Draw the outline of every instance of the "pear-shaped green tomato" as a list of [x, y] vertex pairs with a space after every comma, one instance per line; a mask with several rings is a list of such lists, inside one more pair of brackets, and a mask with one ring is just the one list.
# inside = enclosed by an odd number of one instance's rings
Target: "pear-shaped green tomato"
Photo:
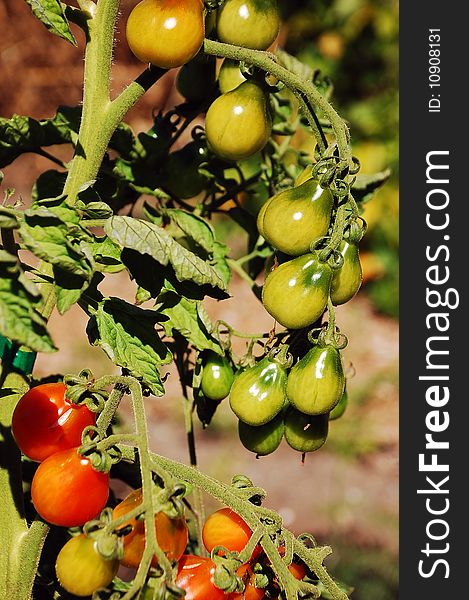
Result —
[[266, 50], [277, 37], [280, 25], [280, 19], [276, 0], [226, 0], [218, 10], [217, 21], [217, 34], [220, 41], [231, 44], [259, 50]]
[[291, 370], [288, 376], [287, 387], [287, 396], [289, 401], [297, 410], [309, 415], [315, 415], [329, 413], [338, 403], [345, 389], [345, 379], [340, 351], [331, 345], [323, 346], [314, 346]]
[[287, 376], [285, 368], [275, 361], [266, 356], [256, 365], [247, 369], [235, 377], [230, 394], [230, 405], [233, 411], [240, 420], [249, 425], [254, 426], [264, 425], [273, 419], [282, 409], [287, 400], [285, 391]]
[[249, 157], [263, 148], [269, 139], [272, 128], [272, 121], [269, 104], [268, 96], [260, 85], [251, 81], [246, 81], [232, 91], [222, 95], [213, 102], [206, 115], [206, 133], [209, 144], [217, 155], [225, 159], [236, 161]]
[[264, 224], [264, 219], [265, 215], [268, 205], [272, 199], [272, 198], [266, 201], [261, 208], [257, 216], [257, 227], [259, 234], [263, 237], [265, 237]]
[[230, 363], [226, 357], [218, 355], [210, 350], [204, 364], [201, 381], [201, 390], [206, 398], [215, 401], [220, 401], [227, 397], [230, 391], [234, 378], [234, 374]]
[[345, 303], [352, 299], [361, 287], [363, 275], [359, 255], [358, 245], [343, 240], [339, 248], [344, 260], [342, 267], [334, 272], [331, 287], [331, 299], [334, 305], [340, 305]]
[[348, 402], [348, 395], [345, 389], [339, 402], [329, 414], [329, 420], [335, 420], [340, 418], [344, 413], [346, 409]]
[[287, 442], [293, 449], [299, 452], [304, 453], [312, 452], [318, 450], [325, 443], [328, 433], [328, 425], [329, 419], [327, 414], [314, 416], [303, 414], [290, 406], [285, 419], [285, 426], [284, 435]]
[[240, 420], [238, 426], [238, 431], [240, 440], [245, 448], [259, 456], [265, 456], [275, 451], [280, 446], [284, 431], [284, 425], [283, 414], [279, 413], [275, 418], [263, 425], [257, 426], [248, 425]]
[[268, 275], [264, 284], [262, 294], [262, 301], [265, 308], [282, 326], [292, 329], [299, 329], [312, 324], [323, 314], [327, 303], [332, 277], [332, 270], [328, 264], [320, 261], [316, 253], [309, 253], [284, 263]]
[[218, 81], [220, 90], [222, 94], [229, 92], [237, 88], [242, 83], [246, 81], [246, 79], [241, 72], [239, 62], [231, 59], [224, 59], [218, 75]]
[[264, 237], [274, 247], [291, 256], [299, 256], [310, 251], [311, 242], [327, 233], [330, 223], [333, 204], [333, 196], [329, 189], [322, 188], [316, 179], [309, 179], [300, 186], [285, 190], [274, 196], [271, 200], [264, 214], [263, 225]]

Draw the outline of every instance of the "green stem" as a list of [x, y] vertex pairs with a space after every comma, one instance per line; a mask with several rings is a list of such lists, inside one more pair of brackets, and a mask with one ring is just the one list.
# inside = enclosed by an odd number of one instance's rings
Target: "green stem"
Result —
[[256, 282], [255, 282], [236, 260], [227, 258], [226, 261], [230, 268], [238, 274], [243, 280], [249, 284], [251, 288], [256, 288], [257, 286]]

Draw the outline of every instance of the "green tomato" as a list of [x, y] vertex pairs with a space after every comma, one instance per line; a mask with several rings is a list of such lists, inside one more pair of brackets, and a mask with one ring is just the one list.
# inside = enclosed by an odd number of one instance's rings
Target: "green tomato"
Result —
[[213, 352], [209, 351], [203, 367], [201, 382], [201, 389], [205, 397], [214, 401], [220, 401], [227, 397], [230, 391], [234, 378], [234, 374], [230, 363], [228, 359]]
[[239, 62], [231, 59], [224, 59], [218, 75], [218, 82], [221, 93], [224, 94], [237, 88], [242, 83], [246, 81], [246, 79], [240, 69]]
[[285, 419], [285, 428], [284, 435], [287, 442], [294, 450], [303, 453], [308, 453], [318, 450], [326, 441], [328, 433], [328, 424], [329, 420], [327, 414], [314, 416], [303, 414], [290, 406]]
[[263, 236], [272, 246], [291, 256], [299, 256], [310, 251], [310, 245], [316, 239], [325, 235], [329, 228], [333, 204], [333, 196], [329, 189], [323, 189], [316, 179], [310, 179], [299, 186], [285, 190], [274, 196], [265, 211], [262, 224]]
[[254, 426], [264, 425], [273, 419], [282, 409], [287, 402], [285, 391], [287, 379], [287, 372], [279, 363], [268, 357], [266, 357], [252, 367], [248, 368], [235, 377], [230, 394], [230, 405], [233, 411], [240, 420], [249, 425]]
[[297, 178], [294, 183], [294, 186], [297, 187], [301, 185], [307, 181], [312, 177], [312, 171], [313, 165], [307, 165]]
[[259, 50], [265, 50], [272, 44], [277, 37], [280, 25], [280, 19], [276, 0], [227, 0], [218, 11], [217, 22], [217, 34], [220, 41], [231, 44]]
[[199, 166], [207, 160], [207, 150], [205, 145], [199, 141], [192, 141], [182, 148], [170, 154], [167, 159], [162, 174], [162, 187], [178, 198], [183, 199], [191, 198], [201, 193], [206, 187], [208, 182], [208, 178], [199, 172]]
[[97, 589], [107, 587], [116, 575], [119, 567], [118, 559], [106, 560], [100, 555], [95, 548], [96, 541], [82, 534], [68, 540], [59, 552], [56, 562], [56, 572], [60, 585], [68, 592], [80, 597], [91, 596]]
[[361, 287], [363, 277], [361, 264], [360, 262], [358, 245], [343, 240], [340, 245], [339, 249], [344, 259], [342, 267], [334, 272], [331, 287], [331, 299], [334, 305], [340, 305], [345, 303], [352, 299]]
[[303, 255], [282, 264], [268, 275], [264, 284], [262, 294], [262, 301], [266, 310], [283, 326], [292, 329], [300, 329], [312, 324], [322, 315], [327, 304], [332, 277], [332, 270], [328, 264], [320, 261], [316, 252]]
[[194, 59], [182, 66], [178, 73], [176, 81], [176, 86], [181, 95], [191, 102], [203, 102], [207, 97], [215, 88], [216, 74], [216, 58], [202, 53], [197, 55]]
[[252, 81], [246, 81], [234, 90], [222, 95], [213, 102], [206, 115], [206, 133], [208, 141], [214, 152], [223, 159], [236, 161], [246, 158], [263, 149], [270, 137], [272, 126], [272, 120], [268, 97], [261, 85]]
[[340, 351], [331, 345], [319, 346], [313, 347], [290, 371], [287, 383], [287, 396], [290, 403], [298, 410], [309, 415], [316, 415], [330, 412], [338, 403], [345, 389], [345, 378]]
[[279, 413], [276, 417], [263, 425], [257, 426], [252, 426], [247, 424], [240, 420], [238, 424], [238, 431], [240, 440], [245, 448], [259, 456], [264, 456], [272, 453], [279, 447], [284, 433], [284, 425], [283, 414]]
[[348, 401], [348, 395], [345, 389], [341, 398], [336, 406], [332, 410], [329, 414], [329, 420], [335, 420], [341, 418], [344, 413], [347, 407]]

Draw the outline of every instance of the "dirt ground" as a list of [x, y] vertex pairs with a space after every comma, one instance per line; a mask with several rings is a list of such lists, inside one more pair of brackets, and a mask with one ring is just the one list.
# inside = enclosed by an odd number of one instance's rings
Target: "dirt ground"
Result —
[[[281, 512], [287, 526], [296, 532], [311, 531], [321, 543], [334, 543], [338, 548], [329, 564], [334, 565], [344, 557], [341, 548], [357, 547], [389, 557], [388, 563], [395, 565], [398, 549], [398, 327], [396, 321], [376, 314], [364, 290], [357, 298], [337, 311], [338, 324], [351, 340], [344, 357], [350, 373], [355, 372], [347, 384], [350, 396], [349, 408], [341, 420], [331, 423], [329, 438], [324, 448], [312, 455], [302, 464], [299, 456], [284, 443], [275, 454], [258, 460], [241, 446], [236, 434], [236, 420], [225, 401], [208, 430], [195, 426], [200, 469], [227, 482], [235, 473], [244, 473], [268, 491], [267, 504]], [[58, 104], [76, 105], [81, 98], [82, 52], [47, 34], [31, 17], [26, 2], [6, 0], [0, 4], [0, 21], [3, 25], [0, 41], [0, 67], [3, 82], [0, 94], [0, 117], [10, 117], [14, 112], [40, 118], [52, 116]], [[85, 335], [86, 316], [75, 306], [64, 316], [53, 315], [49, 326], [59, 352], [38, 358], [35, 374], [72, 373], [89, 366], [97, 376], [113, 371], [112, 365], [100, 350], [90, 347]], [[186, 462], [187, 453], [180, 394], [175, 373], [170, 374], [165, 398], [148, 398], [153, 450]], [[213, 319], [223, 319], [243, 331], [261, 331], [272, 326], [271, 320], [243, 282], [235, 277], [230, 288], [232, 299], [221, 303], [207, 301], [207, 307]], [[178, 98], [172, 87], [174, 75], [169, 74], [132, 110], [128, 120], [135, 130], [149, 128], [152, 109], [171, 105]], [[3, 188], [14, 188], [27, 201], [33, 182], [40, 172], [52, 166], [41, 156], [25, 155], [4, 170], [5, 178]], [[113, 85], [117, 91], [142, 70], [124, 44], [117, 40]], [[132, 299], [134, 289], [122, 273], [111, 277], [104, 287], [106, 293]], [[365, 600], [387, 600], [394, 597], [391, 592], [360, 594], [358, 588], [356, 597]], [[133, 3], [125, 1], [121, 4], [124, 17]], [[17, 26], [5, 26], [13, 21]]]

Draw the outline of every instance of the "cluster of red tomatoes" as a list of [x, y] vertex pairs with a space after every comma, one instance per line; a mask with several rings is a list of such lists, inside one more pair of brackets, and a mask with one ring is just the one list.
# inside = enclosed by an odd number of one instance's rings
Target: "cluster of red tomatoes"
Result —
[[[206, 17], [203, 0], [144, 0], [134, 7], [127, 22], [126, 33], [128, 44], [134, 54], [141, 60], [163, 68], [171, 68], [185, 65], [178, 75], [177, 85], [182, 94], [189, 100], [199, 100], [210, 91], [212, 72], [214, 79], [215, 64], [200, 51], [206, 33], [215, 35], [221, 42], [258, 50], [265, 50], [275, 41], [279, 30], [280, 20], [276, 0], [226, 0], [217, 11], [211, 11]], [[272, 129], [272, 116], [267, 87], [263, 78], [246, 80], [240, 71], [238, 62], [225, 60], [218, 75], [221, 94], [210, 106], [206, 115], [206, 134], [209, 145], [218, 156], [227, 160], [238, 161], [253, 155], [265, 146], [270, 137]]]

